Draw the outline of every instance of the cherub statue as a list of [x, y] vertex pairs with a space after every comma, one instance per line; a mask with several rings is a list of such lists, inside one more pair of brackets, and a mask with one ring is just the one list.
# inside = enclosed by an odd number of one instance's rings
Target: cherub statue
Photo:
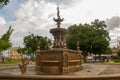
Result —
[[23, 75], [27, 74], [26, 69], [26, 68], [29, 63], [28, 61], [25, 61], [25, 59], [22, 59], [22, 64], [18, 64], [21, 72], [21, 75]]

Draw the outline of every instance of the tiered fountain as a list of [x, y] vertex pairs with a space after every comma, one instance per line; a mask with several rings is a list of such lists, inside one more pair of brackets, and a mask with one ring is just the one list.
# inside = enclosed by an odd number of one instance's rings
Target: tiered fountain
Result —
[[55, 18], [52, 19], [57, 23], [57, 28], [50, 29], [50, 33], [53, 35], [54, 39], [53, 44], [53, 48], [50, 50], [40, 50], [39, 46], [38, 49], [36, 51], [36, 70], [40, 72], [48, 73], [53, 74], [62, 74], [70, 72], [78, 71], [82, 69], [82, 57], [81, 52], [78, 48], [78, 50], [71, 50], [66, 48], [66, 39], [65, 41], [66, 37], [67, 31], [65, 28], [61, 28], [60, 23], [61, 25], [61, 23], [64, 19], [62, 18], [61, 20], [60, 14], [59, 7], [57, 7], [57, 19]]

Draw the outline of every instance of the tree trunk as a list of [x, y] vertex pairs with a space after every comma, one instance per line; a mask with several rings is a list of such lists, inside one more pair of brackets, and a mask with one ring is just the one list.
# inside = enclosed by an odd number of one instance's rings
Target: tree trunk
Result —
[[101, 53], [99, 53], [99, 61], [101, 61]]
[[86, 62], [86, 53], [85, 51], [83, 55], [84, 57], [84, 62]]
[[96, 53], [94, 58], [95, 60], [96, 63]]

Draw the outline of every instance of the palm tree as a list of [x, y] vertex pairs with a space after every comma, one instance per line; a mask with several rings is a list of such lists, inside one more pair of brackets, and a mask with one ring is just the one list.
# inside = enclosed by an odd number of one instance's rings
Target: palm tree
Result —
[[[91, 23], [92, 26], [98, 33], [97, 37], [98, 35], [101, 39], [105, 41], [106, 47], [105, 47], [107, 50], [108, 47], [107, 46], [110, 44], [108, 43], [110, 39], [109, 34], [105, 29], [107, 27], [105, 21], [100, 21], [97, 19], [92, 22]], [[101, 61], [101, 53], [102, 53], [104, 52], [99, 52], [99, 58]], [[107, 40], [107, 44], [106, 42]], [[106, 40], [104, 40], [104, 39], [105, 39]], [[100, 45], [99, 44], [99, 46], [100, 46]], [[101, 47], [102, 49], [102, 46]], [[101, 49], [101, 51], [102, 51], [102, 50]], [[103, 49], [103, 51], [104, 51], [104, 50]]]
[[102, 30], [107, 27], [105, 23], [105, 21], [99, 21], [99, 19], [95, 19], [92, 23], [91, 21], [91, 25], [95, 28], [93, 29], [101, 29], [99, 30], [103, 29]]

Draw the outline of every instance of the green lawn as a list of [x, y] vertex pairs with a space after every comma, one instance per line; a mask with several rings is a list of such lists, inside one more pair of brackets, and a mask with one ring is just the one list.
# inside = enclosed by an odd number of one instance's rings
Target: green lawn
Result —
[[7, 64], [12, 64], [10, 65], [14, 64], [12, 65], [19, 64], [22, 62], [19, 60], [12, 60], [10, 61], [6, 61], [3, 63], [4, 62], [0, 62], [0, 64], [4, 64], [2, 65]]
[[[21, 64], [23, 62], [20, 60], [13, 60], [9, 61], [6, 61], [3, 63], [4, 62], [0, 62], [0, 65], [14, 65]], [[32, 64], [35, 64], [35, 61], [32, 61]]]
[[113, 62], [120, 63], [120, 59], [115, 59], [117, 60], [113, 60], [115, 61]]
[[109, 62], [104, 62], [107, 63], [114, 63], [112, 64], [116, 63], [119, 63], [120, 65], [120, 59], [116, 59], [114, 60], [109, 60]]

